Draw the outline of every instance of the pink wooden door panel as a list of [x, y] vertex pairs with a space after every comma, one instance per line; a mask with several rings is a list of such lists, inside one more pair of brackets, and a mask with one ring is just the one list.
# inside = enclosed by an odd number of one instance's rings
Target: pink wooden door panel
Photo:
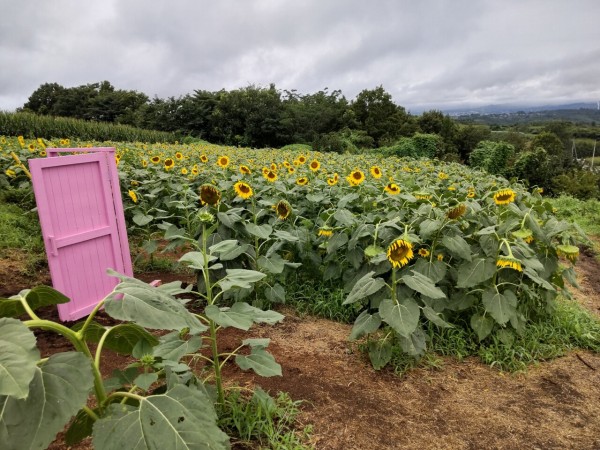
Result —
[[29, 161], [36, 200], [53, 286], [71, 299], [69, 303], [58, 306], [60, 320], [75, 320], [88, 314], [100, 300], [114, 288], [118, 280], [106, 274], [106, 268], [112, 268], [122, 273], [131, 271], [130, 261], [128, 268], [122, 254], [130, 255], [128, 246], [122, 247], [122, 234], [127, 244], [125, 230], [119, 231], [114, 199], [121, 201], [118, 186], [114, 192], [109, 168], [110, 163], [114, 164], [114, 157], [109, 153], [98, 152], [79, 155], [55, 157], [44, 159], [33, 159]]

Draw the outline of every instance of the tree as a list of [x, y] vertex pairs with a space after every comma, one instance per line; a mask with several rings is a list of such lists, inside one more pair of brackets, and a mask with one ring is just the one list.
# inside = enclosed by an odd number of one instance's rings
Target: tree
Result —
[[464, 161], [468, 161], [470, 153], [474, 150], [479, 143], [484, 140], [489, 140], [491, 136], [491, 131], [488, 125], [462, 125], [458, 127], [455, 139], [455, 144], [460, 158]]
[[510, 144], [504, 142], [482, 141], [477, 146], [470, 155], [469, 162], [471, 166], [480, 168], [492, 174], [505, 176], [509, 173], [510, 161], [514, 154], [514, 147]]
[[387, 142], [392, 142], [400, 136], [404, 124], [412, 120], [403, 108], [394, 103], [390, 94], [385, 91], [382, 86], [370, 90], [366, 89], [360, 92], [351, 105], [354, 116], [360, 129], [366, 131], [368, 135], [373, 138], [376, 146], [380, 146]]
[[32, 93], [21, 110], [33, 112], [38, 114], [47, 115], [51, 114], [53, 107], [59, 98], [64, 95], [65, 89], [64, 87], [56, 83], [44, 83]]

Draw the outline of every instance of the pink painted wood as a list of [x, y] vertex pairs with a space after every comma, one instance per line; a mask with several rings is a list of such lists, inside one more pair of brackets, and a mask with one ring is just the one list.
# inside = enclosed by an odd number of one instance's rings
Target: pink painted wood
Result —
[[114, 287], [119, 280], [106, 274], [106, 268], [112, 268], [122, 273], [132, 276], [131, 262], [114, 154], [114, 149], [102, 149], [97, 152], [91, 149], [46, 149], [49, 155], [55, 156], [58, 152], [86, 152], [86, 154], [29, 160], [32, 180], [53, 286], [71, 299], [70, 303], [58, 305], [60, 319], [65, 322], [86, 316]]

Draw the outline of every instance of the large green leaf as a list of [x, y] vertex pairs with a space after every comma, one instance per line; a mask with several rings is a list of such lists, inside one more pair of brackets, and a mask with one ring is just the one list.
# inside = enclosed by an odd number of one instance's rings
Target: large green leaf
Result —
[[355, 321], [348, 340], [352, 341], [358, 339], [364, 335], [371, 333], [377, 330], [380, 326], [382, 322], [381, 318], [379, 313], [371, 314], [365, 310], [359, 315]]
[[[115, 288], [115, 293], [120, 295], [113, 296], [105, 301], [105, 311], [112, 317], [119, 320], [134, 322], [144, 328], [171, 330], [181, 330], [187, 327], [193, 335], [204, 331], [208, 329], [178, 301], [173, 297], [139, 280], [119, 275], [122, 280]], [[121, 295], [123, 299], [116, 299]]]
[[273, 228], [269, 224], [257, 225], [253, 223], [247, 223], [245, 226], [247, 232], [254, 236], [255, 236], [261, 239], [268, 239], [273, 231]]
[[71, 417], [77, 413], [87, 401], [89, 391], [94, 383], [89, 359], [81, 353], [75, 352], [54, 354], [40, 368], [36, 368], [34, 376], [29, 388], [29, 396], [25, 399], [17, 399], [13, 397], [0, 396], [0, 441], [5, 449], [24, 450], [28, 449], [35, 450], [46, 448], [54, 439], [57, 433], [62, 430]]
[[380, 278], [372, 278], [375, 272], [371, 271], [358, 280], [354, 285], [351, 291], [346, 299], [343, 303], [344, 305], [353, 303], [363, 299], [370, 295], [371, 295], [378, 291], [386, 285], [385, 281]]
[[202, 345], [202, 336], [192, 336], [189, 340], [181, 339], [179, 332], [173, 332], [160, 337], [160, 343], [153, 348], [153, 355], [161, 358], [165, 360], [179, 361], [184, 355], [196, 352]]
[[429, 306], [425, 306], [423, 309], [423, 313], [426, 318], [433, 323], [438, 326], [444, 328], [451, 328], [454, 326], [444, 320], [434, 309]]
[[[191, 251], [183, 255], [179, 260], [179, 261], [187, 264], [190, 268], [198, 270], [203, 270], [205, 263], [204, 257], [204, 253], [200, 251]], [[207, 263], [213, 262], [218, 258], [212, 255], [208, 255]]]
[[477, 258], [469, 262], [465, 262], [458, 267], [458, 274], [457, 287], [462, 288], [469, 288], [488, 280], [493, 276], [496, 270], [496, 266], [494, 260], [483, 258]]
[[348, 235], [343, 232], [335, 233], [333, 237], [330, 238], [327, 242], [327, 255], [335, 252], [346, 244], [349, 240]]
[[151, 396], [141, 399], [139, 407], [116, 404], [110, 405], [106, 416], [95, 423], [93, 434], [93, 445], [96, 450], [119, 450], [124, 449], [133, 450], [156, 449], [216, 450], [229, 448], [229, 438], [216, 426], [217, 418], [211, 399], [199, 389], [178, 384], [164, 394]]
[[283, 272], [285, 265], [285, 260], [278, 254], [276, 253], [269, 257], [264, 256], [260, 256], [257, 261], [258, 267], [263, 271], [273, 274], [279, 274]]
[[398, 333], [403, 336], [408, 337], [416, 328], [418, 324], [420, 315], [420, 309], [417, 303], [412, 298], [408, 297], [399, 301], [395, 301], [391, 299], [384, 299], [379, 306], [379, 313], [383, 321], [387, 323]]
[[428, 297], [435, 299], [446, 298], [445, 293], [439, 288], [435, 284], [431, 279], [424, 275], [420, 273], [413, 270], [411, 275], [405, 275], [401, 277], [402, 281], [409, 287], [414, 290]]
[[[88, 326], [84, 335], [84, 339], [89, 342], [94, 342], [98, 343], [104, 334], [110, 329], [110, 333], [105, 338], [104, 347], [119, 353], [128, 355], [132, 354], [134, 347], [142, 340], [152, 347], [160, 342], [156, 337], [138, 325], [130, 323], [119, 324], [113, 327], [105, 327], [95, 321], [91, 321]], [[81, 330], [85, 322], [83, 321], [76, 324], [72, 327], [73, 332]]]
[[225, 240], [213, 245], [209, 247], [209, 254], [218, 254], [231, 252], [235, 248], [239, 247], [239, 241], [231, 239], [233, 240]]
[[236, 364], [243, 370], [251, 369], [259, 375], [265, 377], [278, 376], [282, 376], [281, 366], [276, 362], [272, 355], [265, 350], [263, 346], [253, 346], [250, 355], [237, 355], [235, 359]]
[[426, 335], [422, 329], [418, 328], [412, 333], [407, 337], [400, 335], [398, 336], [399, 342], [401, 347], [404, 352], [412, 356], [420, 356], [425, 352], [426, 348]]
[[424, 239], [429, 239], [429, 237], [440, 230], [442, 223], [440, 220], [425, 219], [419, 226], [420, 233], [419, 231], [420, 236]]
[[24, 299], [33, 311], [44, 306], [50, 306], [59, 304], [68, 303], [70, 299], [57, 290], [47, 286], [39, 286], [22, 291], [17, 295], [10, 298], [0, 298], [0, 317], [18, 317], [26, 313], [20, 299]]
[[277, 283], [272, 286], [267, 286], [265, 290], [264, 289], [264, 294], [267, 299], [268, 300], [273, 303], [284, 303], [286, 299], [286, 292], [284, 287], [278, 283]]
[[245, 303], [237, 302], [230, 308], [220, 308], [215, 305], [210, 305], [205, 308], [205, 315], [219, 325], [223, 327], [231, 327], [247, 331], [251, 327], [254, 322], [254, 312], [245, 308], [244, 307]]
[[441, 240], [441, 244], [446, 247], [452, 256], [459, 257], [468, 261], [471, 261], [472, 259], [471, 249], [469, 245], [462, 237], [457, 235], [458, 236], [446, 236]]
[[447, 264], [434, 258], [433, 262], [423, 258], [417, 260], [414, 266], [414, 270], [430, 278], [433, 283], [437, 283], [441, 281], [445, 276], [447, 272]]
[[510, 290], [506, 290], [502, 293], [498, 292], [496, 288], [494, 287], [485, 291], [482, 296], [482, 302], [486, 310], [498, 324], [503, 325], [509, 321], [512, 316], [516, 314], [517, 299], [514, 293]]
[[392, 346], [389, 340], [383, 340], [379, 341], [370, 341], [368, 345], [368, 352], [370, 360], [375, 370], [379, 370], [384, 367], [391, 360], [392, 354]]
[[18, 320], [10, 318], [0, 318], [0, 395], [8, 395], [20, 399], [26, 398], [29, 393], [29, 385], [36, 371], [36, 365], [40, 358], [40, 353], [36, 346], [36, 339], [34, 335], [23, 323]]
[[226, 277], [219, 281], [218, 283], [223, 291], [227, 291], [234, 287], [244, 288], [247, 289], [252, 288], [254, 283], [264, 278], [266, 274], [257, 271], [244, 269], [227, 269], [226, 272], [227, 273]]
[[494, 320], [488, 316], [484, 316], [476, 312], [471, 318], [470, 323], [471, 327], [477, 334], [480, 341], [484, 340], [491, 332], [493, 328], [494, 324]]

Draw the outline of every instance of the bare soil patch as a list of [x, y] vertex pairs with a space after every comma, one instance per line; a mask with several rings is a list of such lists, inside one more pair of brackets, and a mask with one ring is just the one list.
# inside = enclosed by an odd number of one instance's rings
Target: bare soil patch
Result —
[[[235, 349], [243, 338], [252, 337], [271, 337], [270, 350], [283, 368], [283, 377], [264, 378], [242, 371], [232, 363], [227, 365], [224, 373], [230, 383], [251, 387], [258, 385], [274, 394], [280, 391], [288, 392], [294, 400], [304, 400], [300, 422], [313, 425], [313, 443], [317, 449], [502, 449], [600, 449], [600, 354], [581, 351], [531, 367], [526, 374], [507, 374], [486, 366], [475, 359], [460, 361], [444, 357], [442, 369], [416, 369], [401, 377], [388, 370], [378, 372], [372, 369], [366, 357], [347, 341], [351, 326], [311, 317], [300, 317], [286, 308], [284, 322], [274, 327], [259, 326], [249, 334], [233, 329], [222, 330], [220, 344], [222, 350]], [[600, 316], [600, 263], [592, 256], [583, 252], [577, 267], [582, 290], [573, 292], [577, 301]], [[24, 276], [14, 264], [0, 261], [0, 296], [12, 295], [45, 279], [43, 274]], [[51, 333], [39, 331], [37, 337], [44, 356], [69, 349], [69, 344]], [[129, 361], [125, 356], [108, 354], [102, 372], [108, 377], [114, 368], [121, 368]], [[160, 278], [167, 282], [180, 277], [152, 272], [141, 277], [147, 281]], [[56, 450], [68, 448], [60, 435], [50, 448]], [[55, 310], [51, 307], [43, 312], [46, 317], [57, 319]], [[90, 449], [89, 440], [73, 448]], [[109, 324], [112, 319], [101, 314], [99, 319]]]

